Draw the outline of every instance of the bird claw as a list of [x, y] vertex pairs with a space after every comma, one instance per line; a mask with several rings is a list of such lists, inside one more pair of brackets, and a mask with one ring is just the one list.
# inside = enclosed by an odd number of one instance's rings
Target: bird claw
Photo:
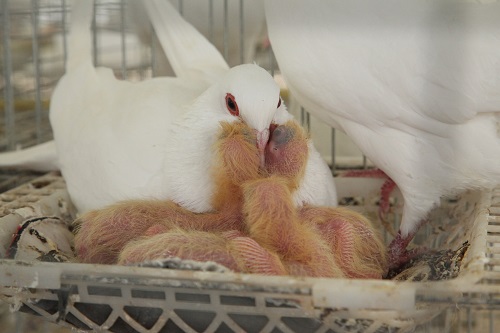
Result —
[[384, 178], [386, 179], [382, 186], [380, 195], [378, 215], [379, 219], [386, 230], [394, 237], [396, 236], [396, 232], [393, 227], [388, 218], [391, 211], [390, 197], [392, 192], [396, 186], [396, 184], [386, 173], [379, 169], [372, 169], [368, 170], [351, 170], [346, 172], [342, 174], [342, 177], [355, 177], [378, 178]]
[[389, 222], [388, 217], [391, 211], [390, 196], [392, 192], [396, 186], [395, 182], [390, 178], [387, 178], [382, 186], [381, 191], [381, 195], [379, 203], [379, 208], [378, 215], [380, 220], [382, 224], [386, 230], [388, 232], [394, 237], [396, 236], [396, 232], [393, 227], [391, 223]]
[[387, 274], [385, 278], [391, 279], [409, 267], [413, 266], [414, 262], [423, 255], [430, 251], [425, 247], [417, 247], [419, 248], [414, 248], [410, 250], [406, 250], [406, 249], [401, 252], [397, 254], [389, 253], [389, 269]]
[[399, 231], [395, 237], [389, 245], [388, 253], [389, 265], [389, 270], [391, 271], [396, 270], [407, 263], [411, 260], [418, 256], [427, 251], [426, 247], [420, 247], [409, 250], [406, 249], [408, 245], [414, 237], [416, 233], [411, 233], [404, 238]]
[[384, 228], [391, 236], [395, 237], [396, 235], [396, 231], [393, 226], [390, 222], [388, 216], [389, 218], [390, 209], [385, 209], [381, 207], [380, 207], [378, 212], [378, 216], [379, 220]]

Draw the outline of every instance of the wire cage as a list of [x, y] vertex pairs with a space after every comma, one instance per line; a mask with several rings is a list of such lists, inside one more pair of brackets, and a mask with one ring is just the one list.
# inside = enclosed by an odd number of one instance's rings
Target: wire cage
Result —
[[[433, 249], [457, 249], [468, 242], [459, 275], [452, 280], [391, 281], [272, 277], [204, 271], [43, 262], [28, 262], [0, 259], [0, 296], [13, 310], [43, 317], [59, 326], [40, 326], [36, 332], [48, 332], [64, 326], [83, 331], [140, 332], [367, 332], [494, 332], [500, 322], [500, 189], [486, 192], [470, 191], [446, 201], [432, 213], [433, 225], [422, 229], [414, 241]], [[51, 92], [65, 69], [70, 0], [1, 1], [0, 64], [1, 87], [0, 150], [14, 150], [46, 141], [52, 138], [48, 116]], [[171, 70], [159, 51], [159, 45], [151, 27], [137, 24], [137, 20], [129, 16], [130, 1], [96, 1], [93, 29], [93, 56], [95, 64], [112, 68], [118, 78], [134, 81], [170, 74]], [[179, 0], [173, 2], [181, 13], [215, 44], [231, 65], [254, 61], [271, 72], [281, 84], [279, 70], [265, 37], [264, 17], [251, 17], [252, 1], [209, 0], [203, 3]], [[9, 170], [1, 172], [0, 195], [0, 251], [3, 258], [18, 225], [32, 216], [55, 216], [69, 222], [76, 216], [62, 177], [56, 173], [44, 175]], [[321, 153], [334, 169], [366, 167], [369, 163], [341, 134], [326, 127], [295, 104], [283, 84], [282, 94], [293, 112], [310, 129]], [[340, 178], [337, 183], [340, 200], [376, 219], [379, 180]], [[396, 195], [393, 199], [394, 221], [398, 221], [401, 199]], [[17, 323], [17, 331], [29, 331], [28, 325]], [[206, 15], [202, 18], [193, 8], [201, 7]]]

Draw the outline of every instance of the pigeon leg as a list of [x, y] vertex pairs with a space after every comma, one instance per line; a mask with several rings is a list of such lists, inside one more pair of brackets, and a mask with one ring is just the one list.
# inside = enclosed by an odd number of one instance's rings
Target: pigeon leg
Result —
[[406, 236], [402, 236], [400, 230], [396, 235], [389, 245], [388, 251], [389, 263], [389, 268], [394, 269], [398, 267], [412, 259], [423, 252], [426, 251], [425, 248], [416, 248], [411, 250], [407, 250], [407, 245], [411, 242], [419, 228], [424, 222], [421, 222], [419, 226], [413, 231]]
[[386, 173], [379, 169], [372, 169], [368, 170], [352, 170], [342, 174], [342, 177], [355, 177], [378, 178], [387, 178], [381, 188], [378, 217], [386, 229], [391, 235], [395, 237], [396, 233], [394, 229], [387, 219], [388, 214], [390, 210], [390, 203], [389, 199], [392, 192], [395, 188], [396, 184]]
[[396, 186], [396, 184], [391, 178], [387, 178], [381, 188], [381, 196], [379, 204], [379, 210], [378, 215], [380, 220], [384, 226], [387, 231], [393, 236], [397, 235], [393, 227], [389, 222], [387, 218], [390, 210], [390, 196], [392, 192]]

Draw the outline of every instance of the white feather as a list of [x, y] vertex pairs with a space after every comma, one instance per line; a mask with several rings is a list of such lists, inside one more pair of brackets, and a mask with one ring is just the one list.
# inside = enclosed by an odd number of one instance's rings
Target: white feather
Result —
[[[173, 67], [179, 77], [156, 78], [136, 83], [117, 80], [109, 68], [94, 68], [91, 61], [90, 27], [92, 18], [92, 1], [75, 1], [72, 14], [69, 57], [66, 73], [59, 82], [52, 97], [50, 114], [60, 167], [73, 202], [81, 213], [102, 207], [121, 200], [136, 198], [157, 198], [170, 199], [193, 211], [203, 212], [211, 209], [210, 200], [214, 185], [210, 172], [212, 160], [211, 146], [215, 140], [221, 121], [235, 121], [241, 118], [251, 127], [259, 131], [269, 127], [271, 122], [282, 123], [291, 118], [284, 105], [277, 109], [279, 98], [279, 87], [265, 70], [256, 65], [242, 65], [229, 69], [218, 52], [166, 2], [156, 0], [145, 3], [152, 18], [152, 23], [169, 58], [174, 59]], [[305, 176], [303, 189], [299, 191], [299, 203], [336, 204], [335, 190], [331, 174], [322, 172], [319, 183], [317, 170], [326, 171], [327, 166], [313, 149], [310, 170]], [[227, 92], [235, 97], [240, 111], [240, 118], [230, 115], [225, 100]]]
[[368, 1], [364, 0], [307, 2], [296, 0], [267, 0], [265, 5], [269, 36], [281, 70], [293, 94], [307, 110], [324, 121], [346, 132], [367, 156], [396, 182], [402, 193], [405, 201], [401, 230], [403, 237], [412, 231], [441, 197], [468, 188], [490, 188], [500, 183], [500, 139], [498, 129], [500, 102], [500, 4], [461, 3], [457, 1], [397, 0]]
[[23, 169], [43, 171], [49, 171], [58, 170], [59, 166], [57, 160], [57, 154], [54, 141], [49, 141], [49, 142], [25, 149], [11, 152], [7, 152], [0, 154], [0, 167], [14, 167], [19, 169]]

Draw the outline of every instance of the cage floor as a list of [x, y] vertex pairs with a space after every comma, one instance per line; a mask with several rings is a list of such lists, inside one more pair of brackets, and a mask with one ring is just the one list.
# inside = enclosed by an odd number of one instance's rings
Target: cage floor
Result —
[[[473, 310], [466, 308], [451, 307], [429, 323], [417, 327], [414, 333], [470, 333], [474, 332], [487, 333], [495, 333], [500, 327], [500, 315], [498, 311], [490, 310]], [[75, 332], [74, 329], [69, 328], [52, 323], [40, 317], [20, 312], [12, 313], [8, 310], [8, 304], [4, 303], [0, 303], [0, 331], [7, 333], [13, 332], [20, 333], [70, 333]]]
[[69, 333], [74, 332], [69, 328], [58, 325], [47, 321], [40, 317], [18, 312], [14, 313], [10, 313], [8, 309], [8, 305], [4, 303], [0, 303], [0, 331], [6, 333]]
[[[265, 331], [269, 333], [276, 322], [276, 328], [271, 332], [304, 332], [285, 327], [288, 322], [282, 319], [296, 310], [284, 307], [283, 314], [277, 314], [280, 307], [270, 303], [275, 307], [268, 308], [267, 298], [284, 300], [287, 295], [304, 306], [304, 310], [309, 311], [312, 303], [332, 327], [342, 327], [341, 332], [357, 332], [357, 326], [370, 325], [367, 329], [362, 329], [363, 333], [400, 332], [411, 332], [400, 315], [383, 325], [378, 325], [381, 316], [386, 315], [394, 316], [394, 309], [403, 316], [405, 312], [399, 306], [393, 307], [403, 301], [403, 296], [389, 292], [386, 296], [380, 286], [390, 287], [384, 283], [375, 288], [375, 281], [368, 282], [332, 280], [325, 284], [316, 280], [312, 286], [305, 280], [286, 280], [301, 291], [294, 291], [291, 297], [284, 288], [284, 294], [278, 294], [276, 288], [281, 289], [285, 280], [275, 277], [262, 278], [250, 276], [244, 276], [245, 289], [225, 290], [230, 287], [234, 289], [243, 277], [228, 276], [224, 274], [207, 276], [189, 272], [171, 271], [167, 273], [151, 269], [147, 272], [141, 268], [124, 268], [116, 266], [103, 266], [91, 265], [84, 267], [77, 264], [61, 264], [37, 263], [35, 272], [21, 263], [5, 261], [1, 272], [6, 286], [13, 285], [26, 286], [20, 289], [4, 289], [5, 295], [18, 295], [23, 298], [48, 300], [44, 302], [26, 301], [21, 309], [44, 316], [53, 321], [58, 314], [53, 305], [50, 309], [46, 306], [57, 304], [58, 296], [47, 291], [61, 286], [54, 279], [61, 279], [62, 285], [76, 286], [78, 301], [67, 309], [75, 316], [81, 315], [81, 304], [104, 304], [111, 301], [109, 297], [99, 293], [109, 289], [120, 292], [120, 297], [114, 299], [117, 311], [122, 309], [145, 306], [159, 309], [163, 306], [167, 311], [161, 321], [155, 322], [155, 332], [162, 327], [172, 309], [164, 306], [178, 300], [178, 293], [191, 296], [204, 301], [196, 302], [181, 297], [177, 310], [191, 313], [206, 312], [215, 313], [215, 304], [225, 311], [231, 307], [225, 303], [228, 299], [252, 299], [257, 304], [264, 304], [263, 314], [255, 314], [256, 307], [238, 305], [238, 309], [232, 309], [228, 312], [245, 313], [246, 316], [268, 318]], [[415, 284], [418, 288], [416, 299], [420, 304], [415, 317], [415, 323], [425, 322], [420, 320], [427, 307], [434, 309], [424, 325], [417, 326], [415, 332], [495, 332], [495, 327], [500, 327], [500, 313], [498, 309], [498, 290], [494, 289], [498, 277], [494, 259], [497, 248], [490, 244], [491, 260], [470, 261], [466, 270], [473, 281], [477, 280], [477, 273], [484, 277], [476, 286], [470, 286], [467, 276], [457, 280], [455, 284], [430, 283], [422, 286]], [[63, 204], [68, 199], [62, 178], [56, 174], [49, 174], [2, 195], [6, 201], [4, 207], [6, 215], [13, 211], [22, 212], [17, 209], [24, 205], [34, 205], [34, 195], [41, 195], [41, 201], [36, 205], [50, 209], [51, 214], [61, 215], [70, 213], [71, 209]], [[349, 288], [356, 291], [356, 295], [362, 298], [373, 291], [377, 300], [382, 301], [390, 296], [390, 307], [383, 311], [381, 302], [376, 305], [382, 311], [375, 311], [369, 320], [358, 319], [354, 316], [347, 316], [334, 298], [349, 293]], [[31, 315], [9, 315], [8, 311], [0, 312], [0, 332], [31, 332], [40, 333], [67, 332], [54, 330], [60, 327], [47, 324], [36, 324], [38, 317]], [[231, 327], [225, 326], [223, 330], [219, 326], [222, 317], [227, 318], [226, 314], [218, 313], [211, 318], [210, 325], [197, 329], [188, 328], [188, 332], [247, 332], [248, 330], [239, 328], [239, 320], [235, 319]], [[483, 217], [481, 223], [486, 224], [483, 206], [488, 205], [488, 221], [495, 224], [497, 207], [500, 202], [500, 192], [494, 191], [492, 203], [485, 202], [477, 209], [476, 205], [462, 205], [466, 212], [475, 212]], [[295, 318], [306, 324], [307, 332], [317, 333], [322, 332], [332, 333], [338, 331], [325, 325], [319, 328], [311, 327], [312, 319], [301, 314]], [[488, 230], [488, 243], [496, 244], [495, 225]], [[137, 293], [138, 289], [153, 292], [148, 298], [139, 300], [137, 304], [130, 303], [142, 297]], [[473, 288], [464, 293], [464, 288], [459, 294], [453, 293], [453, 289], [463, 285]], [[323, 298], [329, 295], [333, 303], [324, 304]], [[124, 330], [116, 328], [113, 332], [136, 332], [137, 330]], [[256, 283], [262, 293], [253, 293]], [[403, 294], [414, 287], [398, 289]], [[157, 293], [162, 293], [166, 300], [156, 298]], [[103, 330], [86, 321], [88, 327]], [[37, 288], [33, 289], [33, 276], [36, 280]], [[487, 272], [482, 271], [486, 263], [489, 268]], [[110, 326], [116, 318], [110, 315]], [[474, 243], [478, 246], [484, 243], [480, 240]], [[216, 289], [222, 285], [225, 287], [224, 291]], [[177, 324], [181, 324], [180, 317], [175, 319]], [[169, 332], [168, 327], [158, 332]], [[335, 290], [343, 290], [341, 294], [336, 294]], [[362, 313], [357, 312], [360, 318], [365, 318]], [[123, 312], [119, 318], [128, 316]], [[328, 310], [337, 309], [337, 314]], [[474, 234], [485, 236], [484, 232]], [[261, 332], [259, 328], [250, 331]], [[460, 229], [454, 229], [460, 235]], [[34, 327], [39, 331], [29, 330]], [[15, 284], [15, 279], [21, 279]], [[480, 252], [474, 251], [481, 256]]]
[[0, 170], [0, 193], [5, 192], [22, 184], [26, 183], [42, 175], [42, 173], [33, 171], [8, 170], [7, 170]]

